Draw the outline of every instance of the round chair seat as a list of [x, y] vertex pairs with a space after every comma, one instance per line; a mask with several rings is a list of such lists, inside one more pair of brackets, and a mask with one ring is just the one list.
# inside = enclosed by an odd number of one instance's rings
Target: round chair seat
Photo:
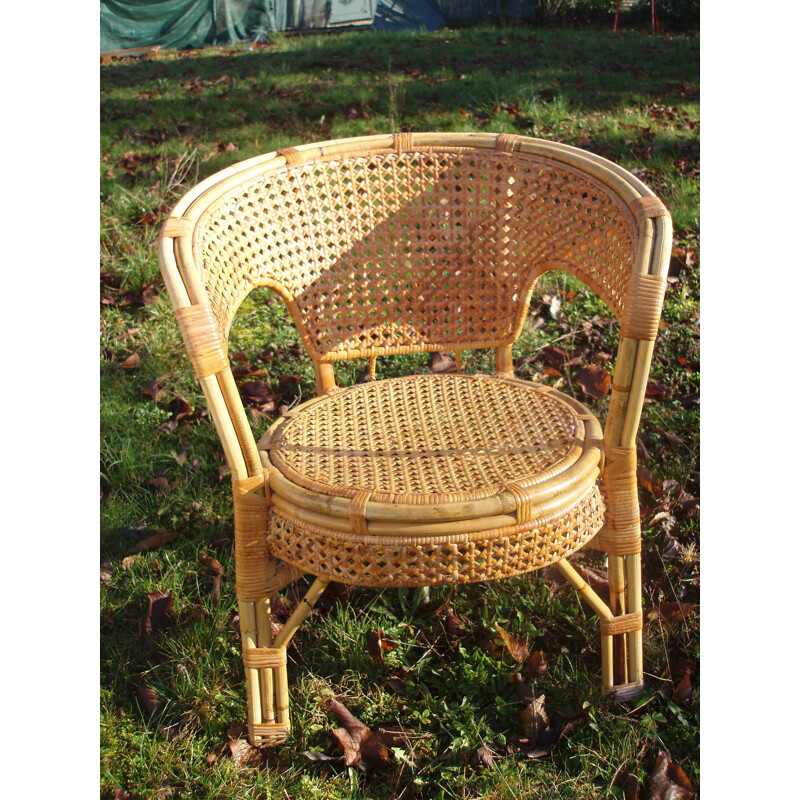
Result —
[[277, 421], [258, 444], [269, 476], [271, 498], [269, 544], [274, 555], [308, 572], [348, 583], [376, 586], [413, 586], [480, 581], [527, 572], [560, 560], [586, 543], [602, 526], [605, 507], [596, 483], [602, 460], [602, 432], [597, 419], [581, 404], [556, 390], [519, 380], [484, 375], [428, 374], [358, 384], [306, 402]]

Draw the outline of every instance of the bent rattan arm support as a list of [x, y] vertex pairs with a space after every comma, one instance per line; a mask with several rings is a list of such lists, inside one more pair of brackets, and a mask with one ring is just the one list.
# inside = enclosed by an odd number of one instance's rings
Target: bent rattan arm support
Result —
[[[582, 546], [605, 523], [591, 544], [609, 553], [610, 604], [602, 604], [564, 560], [557, 567], [600, 616], [604, 689], [624, 694], [636, 691], [642, 680], [640, 533], [635, 475], [635, 442], [661, 309], [671, 240], [671, 222], [665, 207], [641, 181], [608, 160], [576, 148], [516, 135], [479, 133], [406, 133], [369, 136], [285, 148], [232, 166], [200, 183], [181, 199], [164, 225], [158, 247], [161, 266], [188, 354], [204, 392], [233, 477], [237, 584], [252, 742], [271, 745], [287, 737], [289, 728], [285, 645], [332, 575], [323, 553], [311, 566], [309, 541], [360, 540], [366, 550], [388, 546], [442, 554], [441, 565], [450, 564], [454, 552], [489, 553], [485, 530], [495, 525], [494, 554], [500, 533], [517, 555], [495, 574], [529, 570]], [[227, 336], [239, 305], [256, 285], [279, 293], [314, 364], [319, 400], [356, 396], [336, 388], [334, 360], [368, 357], [373, 381], [378, 355], [454, 350], [460, 375], [462, 348], [494, 348], [497, 388], [513, 382], [513, 345], [521, 332], [536, 279], [551, 269], [567, 269], [598, 294], [619, 320], [621, 335], [604, 433], [581, 408], [570, 425], [586, 425], [584, 459], [557, 478], [545, 471], [535, 481], [508, 474], [494, 494], [422, 500], [395, 508], [366, 486], [346, 487], [347, 499], [298, 486], [273, 464], [270, 436], [256, 445], [227, 358]], [[269, 597], [306, 571], [318, 576], [296, 618], [277, 641], [271, 642]], [[445, 575], [438, 564], [415, 573], [447, 581], [481, 579], [483, 565]], [[273, 557], [289, 517], [298, 537], [292, 563]], [[538, 550], [544, 530], [561, 544], [546, 557]], [[398, 585], [391, 564], [375, 572], [386, 585]], [[559, 406], [554, 397], [541, 396], [549, 415]], [[477, 408], [489, 409], [472, 393]]]

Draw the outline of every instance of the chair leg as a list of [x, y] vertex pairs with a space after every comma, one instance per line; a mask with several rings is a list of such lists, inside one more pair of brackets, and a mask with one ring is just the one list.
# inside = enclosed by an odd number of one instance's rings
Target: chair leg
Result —
[[239, 602], [239, 611], [247, 696], [248, 724], [250, 742], [255, 746], [266, 747], [282, 743], [290, 734], [289, 697], [286, 648], [302, 623], [309, 615], [328, 583], [329, 579], [317, 578], [273, 642], [271, 634], [270, 601], [265, 599], [255, 602]]
[[[603, 691], [605, 695], [613, 695], [625, 700], [640, 693], [643, 687], [641, 621], [641, 586], [640, 555], [626, 557], [627, 561], [625, 565], [626, 587], [625, 598], [628, 608], [639, 610], [615, 614], [570, 564], [565, 559], [554, 565], [578, 593], [600, 617], [600, 637]], [[618, 652], [624, 647], [623, 654], [627, 652], [627, 660], [623, 671], [619, 671], [616, 665], [619, 661]]]
[[288, 696], [286, 648], [273, 646], [271, 639], [271, 619], [269, 599], [254, 602], [239, 602], [239, 610], [247, 699], [247, 713], [250, 742], [255, 746], [272, 746], [283, 742], [290, 734], [290, 722], [288, 712]]
[[623, 699], [628, 699], [640, 694], [644, 687], [643, 665], [641, 556], [639, 552], [623, 556], [609, 555], [609, 579], [612, 603], [614, 599], [614, 588], [623, 587], [616, 609], [612, 606], [613, 617], [601, 621], [601, 632], [612, 635], [614, 652], [614, 668], [609, 680], [604, 682], [604, 693]]

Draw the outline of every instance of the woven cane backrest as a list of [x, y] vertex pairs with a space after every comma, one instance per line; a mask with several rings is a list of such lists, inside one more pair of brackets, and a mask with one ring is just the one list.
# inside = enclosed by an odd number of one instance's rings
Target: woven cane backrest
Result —
[[271, 169], [229, 190], [210, 205], [198, 221], [193, 240], [194, 259], [222, 335], [226, 338], [238, 305], [255, 285], [271, 286], [286, 300], [308, 352], [317, 360], [462, 347], [493, 347], [513, 343], [521, 329], [535, 279], [548, 269], [566, 269], [595, 291], [618, 318], [623, 315], [630, 283], [638, 226], [630, 207], [611, 189], [582, 171], [549, 158], [486, 149], [442, 147], [375, 151], [322, 158]]

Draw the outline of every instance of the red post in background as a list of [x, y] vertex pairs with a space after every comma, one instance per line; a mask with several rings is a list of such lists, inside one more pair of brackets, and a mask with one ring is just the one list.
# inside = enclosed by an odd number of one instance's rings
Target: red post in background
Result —
[[[651, 12], [652, 30], [653, 34], [660, 32], [660, 28], [657, 17], [655, 5], [655, 0], [651, 0]], [[616, 10], [613, 30], [617, 31], [620, 12], [621, 0], [618, 0]]]

